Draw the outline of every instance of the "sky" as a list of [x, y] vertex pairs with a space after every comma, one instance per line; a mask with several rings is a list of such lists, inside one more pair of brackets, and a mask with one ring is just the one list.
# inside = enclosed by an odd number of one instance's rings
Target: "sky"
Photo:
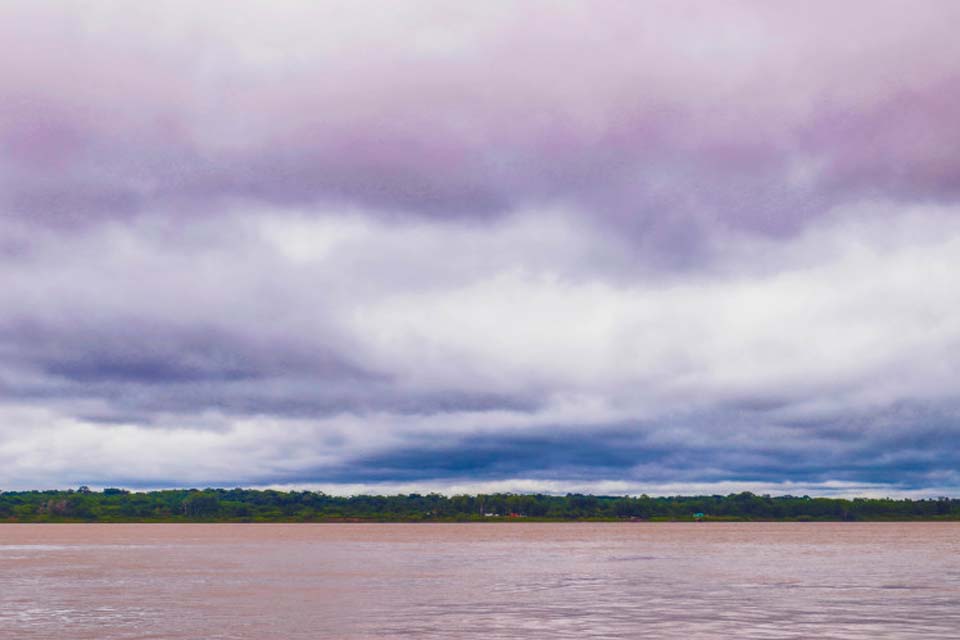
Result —
[[12, 0], [0, 5], [0, 488], [266, 486], [348, 493], [530, 491], [624, 494], [730, 493], [923, 496], [960, 495], [960, 37], [960, 4], [949, 0], [546, 2], [40, 2]]

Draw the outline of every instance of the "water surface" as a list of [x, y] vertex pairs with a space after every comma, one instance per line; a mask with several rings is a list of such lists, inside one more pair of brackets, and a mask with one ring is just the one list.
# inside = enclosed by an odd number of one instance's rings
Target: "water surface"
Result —
[[470, 638], [679, 638], [960, 639], [960, 523], [747, 523], [741, 524], [481, 523], [477, 524], [178, 524], [0, 525], [0, 638], [23, 639], [157, 639]]

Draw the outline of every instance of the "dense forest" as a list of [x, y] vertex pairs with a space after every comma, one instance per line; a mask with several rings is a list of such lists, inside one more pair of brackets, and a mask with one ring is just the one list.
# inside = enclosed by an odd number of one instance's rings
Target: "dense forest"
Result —
[[748, 492], [726, 495], [676, 497], [517, 494], [459, 495], [449, 497], [438, 494], [332, 496], [320, 492], [237, 489], [193, 489], [134, 492], [113, 488], [95, 491], [82, 487], [76, 490], [26, 491], [0, 491], [0, 522], [213, 522], [434, 521], [564, 520], [647, 520], [651, 521], [720, 520], [864, 521], [875, 520], [960, 520], [960, 499], [839, 499], [812, 497], [754, 495]]

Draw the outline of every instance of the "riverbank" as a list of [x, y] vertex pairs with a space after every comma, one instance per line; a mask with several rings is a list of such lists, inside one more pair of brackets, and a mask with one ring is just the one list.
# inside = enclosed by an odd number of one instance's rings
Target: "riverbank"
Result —
[[143, 492], [112, 488], [96, 491], [83, 486], [76, 490], [0, 491], [0, 522], [107, 522], [140, 523], [232, 522], [600, 522], [717, 522], [960, 521], [960, 499], [831, 498], [803, 496], [761, 496], [746, 492], [724, 496], [618, 496], [519, 494], [440, 495], [432, 494], [334, 496], [318, 492], [240, 489], [177, 489]]

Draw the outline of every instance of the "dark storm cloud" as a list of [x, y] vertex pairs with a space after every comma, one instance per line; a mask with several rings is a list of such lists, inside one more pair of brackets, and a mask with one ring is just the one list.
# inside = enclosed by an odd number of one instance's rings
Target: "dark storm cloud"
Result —
[[[683, 416], [679, 424], [710, 422], [720, 425], [736, 423], [738, 433], [755, 433], [755, 443], [730, 438], [727, 430], [719, 430], [715, 435], [694, 440], [681, 436], [665, 441], [651, 432], [670, 428], [659, 425], [607, 425], [584, 432], [562, 426], [518, 435], [500, 432], [462, 437], [413, 439], [399, 448], [385, 451], [373, 456], [349, 459], [341, 469], [305, 471], [290, 476], [268, 478], [266, 482], [337, 483], [363, 483], [472, 480], [478, 482], [507, 478], [579, 480], [585, 482], [616, 478], [652, 488], [668, 483], [704, 484], [734, 480], [743, 483], [777, 484], [787, 482], [810, 486], [834, 481], [895, 487], [905, 491], [936, 485], [937, 476], [956, 474], [954, 461], [960, 453], [960, 421], [953, 410], [926, 410], [909, 421], [896, 421], [897, 430], [867, 429], [854, 437], [843, 430], [816, 437], [817, 430], [797, 431], [774, 443], [764, 433], [779, 428], [772, 417], [760, 411], [747, 419], [721, 414]], [[864, 423], [881, 423], [898, 408], [888, 407], [856, 417]]]
[[213, 409], [237, 416], [262, 415], [303, 418], [387, 410], [403, 415], [501, 410], [531, 412], [538, 406], [537, 398], [495, 393], [431, 390], [402, 393], [392, 378], [349, 361], [349, 354], [304, 344], [296, 340], [260, 342], [215, 326], [170, 327], [130, 317], [124, 321], [85, 329], [18, 324], [0, 330], [0, 342], [15, 373], [2, 380], [5, 396], [24, 400], [107, 398], [111, 407], [100, 414], [89, 414], [83, 405], [78, 406], [79, 417], [105, 423], [137, 422], [149, 424], [154, 413], [171, 413], [186, 416]]
[[103, 325], [66, 332], [63, 328], [20, 326], [14, 331], [0, 332], [0, 339], [7, 343], [18, 342], [29, 346], [21, 352], [26, 365], [40, 370], [43, 374], [73, 383], [100, 383], [127, 382], [133, 384], [156, 385], [210, 381], [225, 382], [262, 379], [284, 375], [308, 374], [316, 378], [375, 379], [375, 375], [350, 365], [334, 354], [320, 350], [310, 351], [289, 347], [285, 350], [278, 343], [260, 344], [217, 327], [171, 327], [140, 319], [130, 318], [113, 325]]

